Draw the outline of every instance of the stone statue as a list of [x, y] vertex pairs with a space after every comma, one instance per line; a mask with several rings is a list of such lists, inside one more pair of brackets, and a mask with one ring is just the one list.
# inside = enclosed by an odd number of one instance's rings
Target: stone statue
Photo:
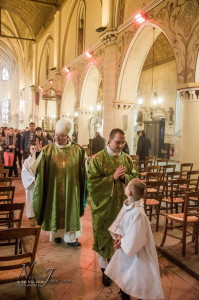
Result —
[[137, 118], [136, 122], [137, 122], [139, 126], [141, 126], [143, 122], [143, 115], [142, 111], [138, 111]]
[[173, 123], [173, 119], [174, 111], [172, 107], [169, 107], [169, 109], [167, 113], [167, 119], [168, 125], [172, 125]]

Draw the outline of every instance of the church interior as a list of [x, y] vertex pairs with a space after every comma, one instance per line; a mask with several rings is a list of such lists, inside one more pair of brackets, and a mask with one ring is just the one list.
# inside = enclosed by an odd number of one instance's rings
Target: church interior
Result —
[[[172, 171], [181, 172], [180, 179], [190, 180], [187, 191], [199, 192], [199, 140], [197, 134], [199, 127], [199, 0], [26, 0], [0, 0], [0, 120], [1, 124], [0, 145], [0, 152], [2, 152], [3, 132], [4, 128], [15, 128], [22, 134], [29, 128], [29, 124], [33, 123], [54, 138], [56, 122], [63, 117], [71, 122], [69, 137], [75, 136], [77, 142], [86, 152], [88, 156], [92, 156], [92, 141], [97, 131], [108, 142], [110, 130], [117, 127], [124, 131], [129, 150], [129, 154], [141, 179], [145, 176], [147, 166], [157, 165], [160, 159], [159, 170], [166, 172]], [[101, 280], [101, 271], [98, 266], [96, 252], [92, 251], [93, 239], [90, 200], [88, 195], [85, 213], [82, 219], [82, 235], [79, 239], [81, 247], [72, 249], [63, 243], [50, 242], [47, 233], [41, 230], [35, 258], [34, 275], [47, 277], [52, 271], [55, 281], [47, 282], [44, 286], [32, 285], [30, 299], [41, 300], [85, 300], [122, 299], [118, 294], [119, 289], [115, 283], [108, 287], [103, 286]], [[190, 214], [197, 224], [190, 228], [189, 237], [179, 240], [188, 225], [184, 222], [177, 239], [167, 235], [163, 244], [164, 221], [168, 211], [167, 203], [155, 218], [150, 219], [158, 256], [162, 286], [165, 300], [199, 300], [199, 240], [199, 193], [192, 200], [194, 208]], [[24, 285], [20, 286], [15, 282], [5, 282], [2, 256], [13, 256], [13, 247], [1, 245], [1, 231], [6, 228], [0, 227], [0, 299], [13, 300], [26, 299]], [[138, 133], [143, 129], [151, 143], [150, 156], [142, 165], [138, 161], [137, 152]], [[18, 177], [11, 177], [10, 185], [15, 186], [14, 203], [25, 202], [25, 192], [20, 178], [21, 168], [17, 162]], [[0, 205], [6, 202], [4, 188], [6, 182], [0, 181]], [[21, 227], [31, 227], [24, 212]], [[3, 168], [3, 162], [0, 158], [0, 172], [5, 179], [8, 175]], [[186, 253], [181, 252], [186, 241]], [[0, 207], [0, 226], [2, 222], [2, 212]], [[150, 209], [146, 209], [148, 213], [154, 215]], [[157, 231], [157, 217], [160, 225]], [[13, 278], [17, 273], [13, 269]], [[171, 225], [176, 221], [171, 218]]]

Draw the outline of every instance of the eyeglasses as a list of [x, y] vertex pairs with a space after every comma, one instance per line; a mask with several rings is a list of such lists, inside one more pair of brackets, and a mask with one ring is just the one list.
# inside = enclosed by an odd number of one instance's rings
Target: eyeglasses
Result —
[[111, 139], [118, 145], [122, 145], [122, 146], [126, 144], [126, 141], [123, 142], [114, 140], [115, 139]]

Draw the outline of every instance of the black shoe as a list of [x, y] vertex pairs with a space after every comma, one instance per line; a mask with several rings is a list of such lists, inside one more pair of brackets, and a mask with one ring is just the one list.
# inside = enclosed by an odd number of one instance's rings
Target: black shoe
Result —
[[131, 298], [128, 294], [124, 293], [120, 288], [120, 291], [117, 293], [120, 295], [122, 300], [131, 300]]
[[111, 280], [108, 276], [103, 273], [102, 277], [102, 281], [103, 285], [107, 287], [111, 285]]
[[62, 243], [62, 238], [58, 237], [54, 239], [55, 243]]
[[77, 247], [81, 246], [81, 242], [80, 244], [77, 240], [76, 242], [68, 243], [67, 244], [72, 247]]

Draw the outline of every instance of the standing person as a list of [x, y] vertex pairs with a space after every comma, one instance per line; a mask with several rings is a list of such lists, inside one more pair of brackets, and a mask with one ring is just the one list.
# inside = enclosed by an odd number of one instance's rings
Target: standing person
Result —
[[102, 271], [102, 283], [106, 286], [110, 286], [111, 280], [103, 273], [106, 267], [113, 254], [113, 241], [108, 231], [108, 229], [116, 217], [122, 206], [124, 198], [124, 187], [132, 178], [136, 177], [136, 171], [134, 170], [132, 160], [126, 153], [122, 152], [125, 144], [125, 133], [120, 129], [116, 128], [111, 131], [109, 138], [109, 143], [105, 149], [97, 153], [94, 158], [90, 160], [88, 171], [88, 188], [91, 199], [91, 207], [93, 228], [94, 240], [93, 250], [98, 251], [98, 259], [99, 265]]
[[33, 208], [33, 195], [35, 183], [35, 175], [30, 168], [30, 165], [32, 157], [35, 153], [37, 149], [37, 148], [34, 142], [30, 145], [29, 152], [30, 150], [30, 155], [24, 162], [21, 175], [22, 182], [25, 190], [26, 196], [26, 213], [27, 217], [30, 221], [30, 225], [33, 226], [35, 225], [35, 216]]
[[35, 143], [37, 139], [39, 143], [40, 141], [42, 145], [42, 147], [43, 147], [47, 145], [48, 145], [48, 140], [47, 138], [43, 136], [42, 129], [41, 127], [37, 127], [35, 130], [34, 141]]
[[137, 147], [137, 153], [135, 154], [139, 155], [139, 161], [145, 160], [145, 156], [149, 156], [149, 152], [151, 148], [151, 143], [149, 138], [147, 138], [144, 130], [140, 130], [138, 142]]
[[15, 154], [16, 142], [16, 137], [14, 131], [15, 130], [11, 127], [10, 127], [5, 135], [4, 140], [2, 146], [2, 147], [4, 151], [4, 165], [6, 169], [9, 169], [9, 177], [13, 176], [12, 175], [12, 173], [13, 167]]
[[18, 129], [15, 129], [16, 139], [16, 152], [15, 150], [16, 162], [18, 157], [18, 163], [21, 170], [22, 168], [22, 154], [20, 152], [21, 134]]
[[81, 246], [77, 239], [80, 237], [81, 233], [80, 217], [84, 214], [84, 202], [85, 180], [85, 153], [83, 148], [76, 144], [70, 142], [68, 136], [71, 126], [70, 122], [65, 119], [61, 119], [56, 123], [55, 138], [55, 142], [44, 147], [41, 152], [42, 157], [39, 163], [33, 199], [33, 205], [37, 223], [42, 226], [42, 229], [46, 231], [50, 231], [50, 241], [54, 238], [57, 243], [62, 242], [62, 238], [68, 245], [75, 247]]
[[106, 145], [106, 141], [100, 134], [100, 132], [96, 131], [95, 133], [95, 137], [92, 139], [91, 140], [90, 146], [91, 150], [91, 155], [93, 155], [104, 149]]
[[105, 272], [120, 288], [120, 292], [122, 300], [131, 300], [130, 295], [139, 299], [164, 299], [160, 278], [158, 262], [154, 240], [149, 221], [144, 210], [142, 198], [144, 197], [146, 186], [141, 180], [135, 178], [130, 181], [125, 191], [125, 193], [128, 198], [124, 201], [123, 206], [117, 217], [113, 223], [109, 228], [110, 233], [115, 240], [114, 247], [115, 252]]
[[31, 143], [32, 143], [34, 139], [35, 128], [35, 124], [36, 123], [33, 122], [29, 123], [29, 130], [25, 130], [21, 138], [20, 147], [20, 151], [23, 156], [24, 161], [27, 157], [28, 159], [29, 153], [29, 147]]

